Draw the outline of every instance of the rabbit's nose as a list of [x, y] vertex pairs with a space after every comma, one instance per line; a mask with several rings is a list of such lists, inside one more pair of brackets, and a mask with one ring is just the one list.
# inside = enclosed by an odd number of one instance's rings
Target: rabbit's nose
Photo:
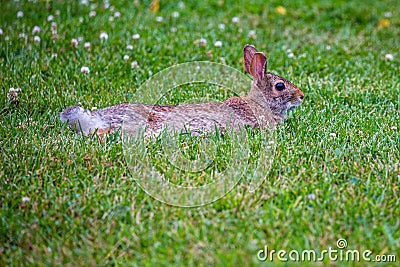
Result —
[[304, 96], [304, 93], [303, 92], [299, 90], [298, 95], [301, 100], [303, 100]]

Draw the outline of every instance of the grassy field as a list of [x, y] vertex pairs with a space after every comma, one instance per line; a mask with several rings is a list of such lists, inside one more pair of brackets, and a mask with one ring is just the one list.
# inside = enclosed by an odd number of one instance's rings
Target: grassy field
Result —
[[[162, 3], [150, 9], [150, 2], [134, 1], [20, 1], [1, 2], [0, 37], [0, 126], [0, 206], [0, 265], [56, 265], [79, 266], [97, 265], [168, 266], [174, 265], [189, 266], [251, 266], [276, 264], [280, 261], [259, 261], [256, 254], [263, 248], [288, 251], [313, 249], [319, 252], [330, 247], [337, 249], [337, 239], [344, 238], [348, 243], [347, 249], [372, 250], [372, 256], [393, 254], [400, 263], [400, 170], [399, 166], [400, 96], [400, 16], [398, 0], [374, 1], [268, 1], [240, 2], [216, 1], [192, 3]], [[248, 42], [267, 54], [269, 70], [287, 78], [303, 90], [306, 95], [302, 106], [290, 113], [287, 120], [277, 131], [277, 148], [272, 168], [265, 168], [266, 182], [252, 194], [242, 182], [224, 198], [212, 204], [196, 208], [183, 208], [166, 205], [148, 196], [134, 181], [126, 163], [118, 136], [111, 136], [104, 141], [98, 138], [77, 136], [59, 121], [59, 113], [68, 106], [79, 104], [88, 108], [99, 108], [133, 100], [135, 90], [152, 75], [174, 64], [191, 61], [214, 61], [243, 71], [242, 48]], [[374, 264], [369, 262], [330, 261], [326, 257], [323, 262], [301, 262], [307, 265], [363, 266]], [[166, 102], [180, 103], [195, 95], [192, 91], [176, 90]], [[210, 86], [203, 94], [213, 94], [217, 88]], [[214, 94], [215, 99], [224, 100], [224, 94]], [[396, 266], [393, 262], [374, 265]]]

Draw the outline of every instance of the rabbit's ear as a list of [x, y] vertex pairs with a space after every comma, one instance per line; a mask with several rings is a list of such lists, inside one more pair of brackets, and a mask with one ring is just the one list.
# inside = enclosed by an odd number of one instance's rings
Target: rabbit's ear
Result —
[[262, 53], [258, 52], [256, 53], [255, 53], [251, 61], [250, 67], [250, 71], [249, 73], [253, 76], [254, 80], [259, 81], [263, 80], [264, 77], [266, 72], [267, 59], [265, 55]]
[[246, 44], [244, 48], [244, 61], [245, 71], [250, 74], [251, 74], [250, 69], [251, 62], [254, 56], [254, 54], [258, 52], [254, 46]]

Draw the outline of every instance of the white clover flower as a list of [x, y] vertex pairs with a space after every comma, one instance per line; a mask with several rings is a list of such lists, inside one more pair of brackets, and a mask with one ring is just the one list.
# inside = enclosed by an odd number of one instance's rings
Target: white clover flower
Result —
[[96, 16], [97, 12], [96, 14], [96, 11], [93, 10], [89, 12], [89, 17], [93, 17]]
[[22, 90], [19, 88], [15, 88], [11, 87], [8, 92], [7, 97], [8, 101], [12, 103], [16, 103], [19, 102], [18, 95], [18, 93]]
[[21, 91], [21, 88], [15, 88], [11, 87], [10, 89], [9, 87], [9, 93], [17, 93]]
[[214, 44], [215, 47], [222, 47], [222, 42], [220, 41], [216, 41]]
[[0, 27], [0, 35], [3, 35], [3, 31]]
[[207, 40], [203, 38], [200, 38], [198, 41], [198, 43], [202, 46], [206, 46], [207, 44]]
[[126, 49], [129, 50], [133, 50], [133, 46], [129, 44], [129, 45], [126, 46]]
[[255, 39], [256, 37], [256, 31], [254, 30], [250, 30], [248, 34], [248, 37], [251, 38]]
[[330, 133], [330, 135], [329, 133], [330, 137], [335, 138], [337, 137], [336, 133]]
[[385, 54], [385, 59], [390, 60], [390, 61], [394, 59], [394, 56], [391, 54]]
[[58, 54], [57, 53], [53, 53], [51, 57], [53, 59], [57, 58], [58, 56]]
[[232, 23], [236, 24], [240, 22], [240, 18], [238, 17], [233, 17], [232, 19]]
[[137, 34], [133, 34], [132, 37], [132, 39], [139, 39], [140, 37], [140, 35], [136, 33]]
[[177, 33], [177, 28], [176, 27], [172, 27], [171, 30], [171, 32], [175, 33], [176, 31]]
[[392, 17], [392, 12], [388, 11], [390, 12], [385, 12], [384, 15], [387, 19], [388, 18]]
[[41, 29], [40, 28], [39, 26], [34, 26], [32, 32], [32, 34], [39, 33]]
[[85, 42], [84, 45], [85, 48], [89, 49], [91, 47], [91, 43], [89, 42]]
[[52, 30], [56, 30], [57, 28], [57, 23], [56, 22], [52, 22], [51, 24], [51, 28]]
[[108, 40], [108, 34], [105, 32], [101, 32], [100, 37], [100, 39]]
[[180, 13], [176, 11], [172, 13], [172, 17], [174, 18], [178, 18], [180, 14], [178, 14]]
[[26, 37], [25, 33], [20, 33], [19, 36], [19, 38], [25, 38]]
[[220, 30], [224, 30], [225, 28], [225, 24], [222, 23], [218, 25], [218, 27]]
[[132, 61], [131, 64], [131, 68], [135, 68], [138, 69], [139, 68], [138, 63], [137, 61]]
[[128, 61], [130, 57], [128, 55], [124, 55], [123, 59], [126, 61]]
[[18, 11], [17, 14], [17, 18], [22, 18], [24, 15], [25, 14], [21, 11]]
[[316, 198], [316, 195], [314, 194], [308, 194], [307, 198], [308, 196], [308, 199], [313, 200], [317, 199]]
[[72, 47], [76, 48], [78, 45], [78, 40], [74, 38], [71, 40], [71, 43]]
[[54, 16], [53, 15], [49, 15], [47, 18], [48, 23], [49, 22], [54, 20]]
[[87, 5], [86, 6], [90, 3], [89, 2], [88, 0], [81, 0], [81, 4], [83, 5]]
[[287, 56], [289, 57], [287, 58], [293, 58], [294, 57], [294, 53], [290, 52], [290, 54], [289, 52]]
[[22, 202], [26, 202], [30, 201], [30, 198], [28, 197], [22, 197]]
[[331, 50], [331, 46], [330, 45], [326, 45], [325, 49], [327, 50]]
[[114, 13], [114, 16], [115, 18], [119, 18], [121, 15], [121, 13], [117, 11], [117, 12]]
[[90, 71], [88, 67], [86, 66], [82, 66], [81, 68], [81, 72], [84, 73], [90, 73]]
[[157, 16], [156, 19], [157, 22], [162, 22], [163, 21], [163, 17], [159, 16]]
[[42, 39], [38, 36], [34, 36], [34, 42], [40, 42], [41, 40]]

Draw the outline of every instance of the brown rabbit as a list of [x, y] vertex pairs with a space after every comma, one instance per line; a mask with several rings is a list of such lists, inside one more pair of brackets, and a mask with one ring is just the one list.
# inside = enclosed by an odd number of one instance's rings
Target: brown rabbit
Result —
[[267, 60], [264, 54], [256, 50], [254, 46], [246, 45], [244, 49], [244, 61], [245, 69], [253, 78], [249, 94], [245, 97], [233, 97], [221, 102], [215, 102], [170, 106], [128, 103], [120, 104], [91, 112], [79, 106], [73, 106], [66, 109], [61, 113], [60, 118], [62, 122], [67, 122], [72, 127], [86, 135], [97, 130], [98, 133], [107, 132], [120, 128], [124, 122], [124, 131], [131, 132], [146, 128], [146, 133], [156, 134], [166, 127], [176, 130], [188, 129], [193, 132], [200, 132], [205, 130], [212, 131], [217, 127], [223, 130], [228, 125], [235, 128], [249, 126], [254, 128], [267, 127], [275, 127], [278, 123], [282, 123], [286, 115], [286, 111], [300, 105], [304, 96], [303, 92], [294, 85], [282, 77], [266, 72]]

